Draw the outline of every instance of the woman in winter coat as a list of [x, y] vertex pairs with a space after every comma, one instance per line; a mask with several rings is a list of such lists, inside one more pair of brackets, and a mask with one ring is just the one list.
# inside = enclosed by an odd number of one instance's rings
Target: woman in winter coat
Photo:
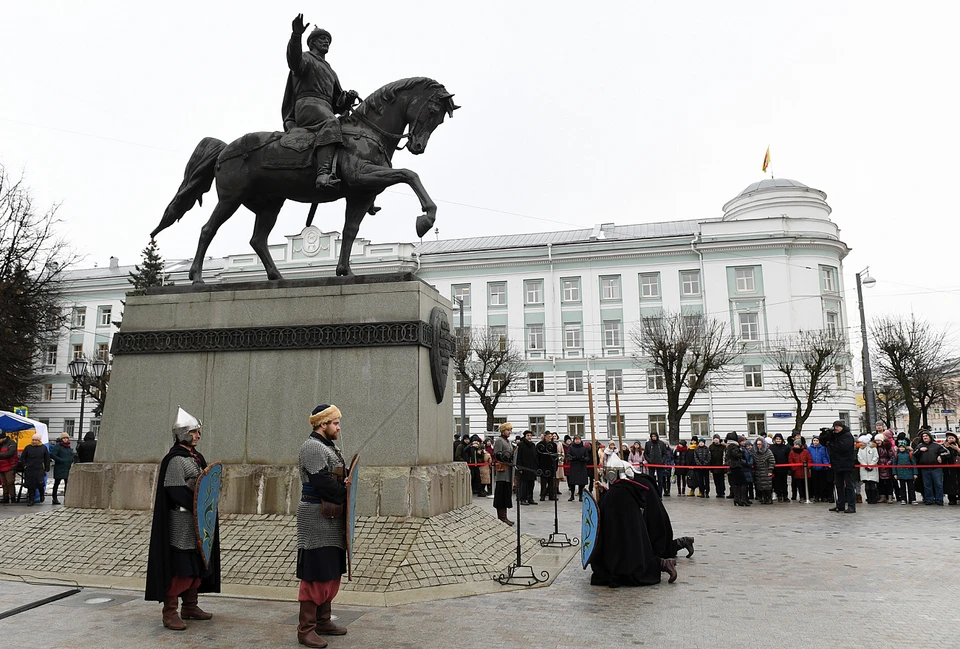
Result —
[[881, 466], [878, 470], [879, 483], [878, 487], [880, 503], [894, 503], [893, 473], [891, 468], [893, 461], [893, 457], [894, 451], [891, 443], [884, 433], [877, 433], [874, 438], [878, 455], [877, 464]]
[[560, 443], [557, 434], [553, 434], [553, 440], [556, 446], [558, 455], [557, 458], [557, 466], [554, 483], [554, 498], [558, 497], [561, 491], [560, 486], [561, 482], [565, 481], [565, 472], [564, 467], [566, 463], [565, 455], [567, 448], [564, 444]]
[[643, 449], [639, 442], [635, 442], [630, 448], [630, 452], [627, 461], [632, 465], [635, 472], [640, 472], [643, 464]]
[[[811, 466], [810, 475], [810, 489], [812, 499], [816, 502], [834, 502], [832, 473], [829, 466]], [[828, 449], [820, 443], [819, 436], [814, 435], [810, 445], [807, 449], [811, 456], [813, 465], [829, 465], [830, 461]]]
[[580, 435], [575, 435], [573, 441], [567, 452], [567, 460], [569, 465], [569, 469], [567, 473], [568, 483], [570, 490], [570, 496], [569, 501], [573, 501], [575, 488], [579, 489], [579, 498], [582, 502], [584, 488], [588, 481], [588, 471], [587, 466], [590, 460], [590, 449], [583, 444]]
[[[712, 466], [712, 454], [709, 446], [706, 440], [701, 440], [694, 451], [693, 456], [694, 461], [692, 464], [698, 466], [707, 467]], [[704, 498], [708, 498], [710, 493], [711, 471], [705, 468], [693, 470], [696, 475], [696, 483], [699, 490], [699, 497]]]
[[776, 463], [768, 442], [765, 437], [759, 437], [755, 440], [753, 453], [754, 457], [754, 478], [755, 488], [760, 504], [772, 504], [773, 482], [774, 472]]
[[492, 493], [492, 473], [491, 466], [492, 456], [486, 447], [482, 447], [480, 455], [480, 461], [482, 465], [478, 467], [480, 476], [481, 492], [485, 497], [489, 497]]
[[65, 488], [68, 481], [70, 470], [74, 461], [74, 452], [71, 446], [69, 435], [63, 432], [59, 441], [55, 444], [50, 452], [51, 459], [55, 462], [53, 469], [54, 476], [53, 497], [52, 504], [55, 505], [61, 504], [58, 498], [58, 491], [61, 480], [64, 484]]
[[[865, 499], [868, 504], [875, 504], [879, 502], [878, 484], [879, 476], [878, 469], [861, 466], [860, 471], [860, 478], [864, 485]], [[875, 442], [871, 440], [867, 443], [860, 443], [860, 448], [858, 452], [858, 463], [861, 465], [877, 465], [879, 457]]]
[[[802, 465], [798, 466], [789, 467], [792, 475], [792, 491], [791, 500], [796, 500], [798, 493], [801, 501], [805, 501], [807, 496], [804, 480], [810, 478], [810, 472], [809, 465], [812, 464], [812, 457], [808, 450], [803, 448], [799, 437], [795, 437], [792, 449], [788, 456], [788, 463]], [[806, 471], [803, 465], [805, 462], [807, 466]]]
[[[682, 464], [688, 466], [696, 466], [695, 454], [699, 444], [695, 441], [691, 441], [682, 457], [677, 460], [677, 464]], [[699, 478], [698, 471], [693, 469], [686, 469], [686, 482], [689, 493], [685, 494], [691, 498], [696, 495], [695, 492], [699, 484]]]
[[[948, 500], [948, 504], [952, 506], [957, 506], [960, 502], [960, 467], [945, 468], [943, 481], [944, 487], [944, 493]], [[950, 454], [950, 458], [944, 457], [944, 465], [955, 465], [960, 464], [960, 439], [954, 432], [947, 432], [943, 446]]]
[[748, 503], [752, 500], [756, 498], [754, 487], [754, 457], [751, 445], [749, 444], [744, 436], [739, 436], [739, 442], [744, 454], [742, 465], [746, 482], [747, 491], [746, 498]]
[[731, 432], [726, 435], [726, 445], [724, 453], [724, 460], [725, 464], [728, 468], [728, 475], [731, 488], [733, 492], [735, 506], [751, 506], [746, 497], [746, 482], [742, 465], [742, 461], [744, 456], [743, 450], [739, 444], [739, 440], [736, 433]]
[[773, 443], [770, 448], [774, 456], [777, 466], [774, 472], [773, 488], [776, 494], [778, 502], [788, 502], [787, 493], [787, 476], [790, 468], [781, 465], [787, 464], [790, 451], [790, 447], [785, 444], [782, 434], [776, 433], [773, 439]]
[[909, 504], [914, 505], [918, 504], [916, 500], [915, 480], [918, 476], [913, 457], [913, 452], [905, 438], [897, 441], [897, 448], [892, 459], [893, 468], [892, 472], [896, 482], [895, 487], [897, 500], [904, 505]]
[[[684, 458], [687, 452], [688, 448], [684, 440], [680, 440], [674, 449], [672, 455], [672, 464], [677, 465], [685, 465]], [[677, 488], [677, 492], [678, 496], [684, 496], [687, 484], [687, 480], [688, 470], [683, 468], [676, 468], [674, 471], [676, 476]]]

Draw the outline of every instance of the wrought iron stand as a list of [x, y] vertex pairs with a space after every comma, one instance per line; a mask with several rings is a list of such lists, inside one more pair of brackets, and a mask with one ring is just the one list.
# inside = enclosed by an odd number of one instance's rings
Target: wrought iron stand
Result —
[[554, 530], [547, 539], [540, 538], [539, 542], [542, 547], [562, 548], [575, 546], [579, 545], [580, 541], [577, 537], [570, 538], [566, 533], [559, 532], [558, 509], [559, 493], [554, 493]]
[[550, 577], [549, 573], [543, 569], [538, 577], [533, 566], [523, 565], [522, 560], [521, 529], [521, 512], [522, 506], [519, 499], [519, 480], [518, 482], [516, 530], [517, 534], [516, 545], [516, 562], [508, 566], [506, 570], [493, 578], [502, 585], [533, 586], [537, 584], [546, 582]]

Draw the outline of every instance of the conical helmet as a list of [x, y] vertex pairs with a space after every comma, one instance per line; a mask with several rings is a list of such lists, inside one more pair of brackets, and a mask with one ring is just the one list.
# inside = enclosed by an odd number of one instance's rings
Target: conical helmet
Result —
[[173, 428], [173, 434], [176, 442], [185, 442], [190, 440], [189, 432], [200, 428], [202, 424], [200, 420], [187, 412], [178, 405], [178, 413]]

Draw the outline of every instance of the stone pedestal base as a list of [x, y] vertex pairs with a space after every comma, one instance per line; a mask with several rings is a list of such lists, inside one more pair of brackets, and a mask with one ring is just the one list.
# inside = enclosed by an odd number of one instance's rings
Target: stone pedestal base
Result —
[[[428, 518], [470, 504], [472, 499], [469, 468], [463, 463], [453, 463], [407, 467], [385, 466], [366, 466], [360, 461], [357, 515]], [[66, 493], [65, 506], [86, 509], [113, 509], [148, 510], [152, 508], [159, 465], [134, 463], [84, 463], [74, 465], [70, 478], [70, 488]], [[224, 514], [295, 514], [302, 490], [297, 466], [224, 464], [220, 511]]]

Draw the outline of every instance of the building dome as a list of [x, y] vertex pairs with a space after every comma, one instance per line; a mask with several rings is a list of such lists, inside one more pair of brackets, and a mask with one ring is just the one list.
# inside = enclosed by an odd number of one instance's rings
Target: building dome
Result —
[[831, 209], [826, 202], [827, 193], [791, 179], [781, 178], [769, 178], [751, 184], [723, 206], [724, 221], [782, 216], [816, 218], [829, 220]]

